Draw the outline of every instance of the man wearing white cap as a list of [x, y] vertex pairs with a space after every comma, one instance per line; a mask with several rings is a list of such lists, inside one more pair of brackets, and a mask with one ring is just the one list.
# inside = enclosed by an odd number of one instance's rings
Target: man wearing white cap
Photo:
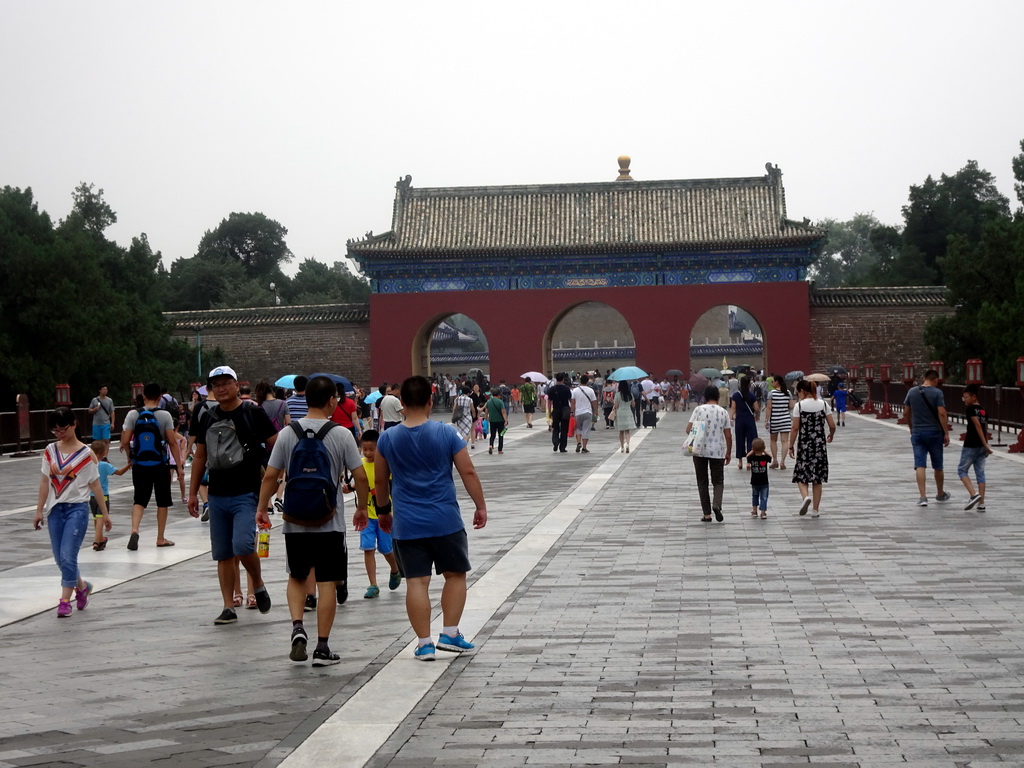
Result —
[[209, 372], [208, 385], [219, 405], [203, 415], [196, 433], [196, 452], [193, 462], [189, 500], [189, 512], [194, 518], [199, 516], [199, 486], [205, 470], [209, 469], [209, 486], [208, 490], [212, 555], [218, 566], [218, 574], [224, 609], [214, 622], [219, 625], [235, 623], [237, 618], [233, 605], [236, 556], [252, 578], [257, 606], [262, 614], [270, 611], [271, 601], [261, 576], [260, 561], [255, 549], [257, 501], [261, 483], [261, 469], [278, 434], [264, 409], [240, 398], [236, 372], [228, 366], [220, 366]]

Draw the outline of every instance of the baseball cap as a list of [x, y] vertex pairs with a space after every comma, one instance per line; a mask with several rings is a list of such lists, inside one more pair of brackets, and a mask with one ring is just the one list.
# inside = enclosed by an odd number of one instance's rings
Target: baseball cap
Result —
[[219, 366], [210, 371], [208, 378], [208, 382], [216, 377], [226, 375], [237, 381], [237, 376], [234, 370], [228, 366]]

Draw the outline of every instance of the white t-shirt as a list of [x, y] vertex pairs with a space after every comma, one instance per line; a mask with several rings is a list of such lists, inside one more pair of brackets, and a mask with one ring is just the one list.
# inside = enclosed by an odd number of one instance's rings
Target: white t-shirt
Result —
[[800, 418], [801, 412], [808, 413], [815, 413], [822, 412], [827, 416], [833, 412], [827, 401], [822, 399], [806, 398], [797, 402], [793, 409], [791, 414], [793, 418]]
[[400, 399], [394, 396], [389, 394], [378, 401], [379, 406], [383, 421], [387, 423], [398, 422], [402, 421], [402, 407]]
[[730, 421], [728, 411], [713, 402], [696, 407], [690, 418], [690, 424], [695, 424], [701, 422], [705, 423], [705, 436], [698, 455], [705, 458], [724, 459], [726, 454], [726, 448], [725, 431], [730, 430]]
[[99, 479], [97, 463], [91, 450], [87, 446], [69, 455], [61, 454], [57, 443], [52, 443], [45, 448], [41, 466], [41, 473], [49, 478], [47, 499], [44, 507], [48, 512], [56, 503], [75, 503], [88, 502], [90, 494], [89, 483]]
[[592, 388], [588, 385], [581, 385], [572, 391], [572, 399], [574, 406], [574, 414], [577, 415], [590, 413], [593, 414], [593, 404], [597, 398]]

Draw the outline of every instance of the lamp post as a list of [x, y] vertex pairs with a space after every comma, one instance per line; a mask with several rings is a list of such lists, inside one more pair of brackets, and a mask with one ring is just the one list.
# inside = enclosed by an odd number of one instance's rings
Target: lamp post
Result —
[[979, 386], [983, 384], [983, 363], [981, 359], [974, 358], [966, 361], [966, 371], [965, 384], [978, 384]]
[[58, 407], [71, 405], [70, 387], [67, 383], [55, 385], [55, 405]]
[[945, 367], [943, 361], [931, 361], [929, 364], [929, 368], [935, 370], [938, 375], [938, 381], [940, 388], [945, 380]]
[[[1017, 378], [1016, 384], [1021, 392], [1022, 398], [1024, 398], [1024, 356], [1018, 358], [1016, 362]], [[1009, 452], [1014, 453], [1024, 453], [1024, 426], [1023, 424], [1018, 436], [1017, 442], [1009, 446]]]
[[872, 395], [871, 388], [874, 378], [874, 364], [864, 364], [864, 377], [867, 387], [867, 399], [859, 412], [862, 414], [875, 414], [875, 407], [872, 401]]
[[889, 402], [889, 386], [891, 382], [891, 364], [881, 364], [881, 368], [880, 379], [883, 386], [883, 405], [877, 416], [878, 419], [892, 419], [897, 418], [895, 413], [891, 409]]

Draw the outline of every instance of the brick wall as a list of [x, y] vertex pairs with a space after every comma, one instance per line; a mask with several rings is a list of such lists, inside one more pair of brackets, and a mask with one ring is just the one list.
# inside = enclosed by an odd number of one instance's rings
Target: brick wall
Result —
[[924, 324], [932, 317], [952, 314], [953, 308], [946, 306], [909, 307], [905, 306], [858, 308], [818, 307], [811, 306], [812, 343], [811, 357], [815, 370], [822, 370], [832, 364], [853, 365], [874, 364], [877, 373], [882, 362], [891, 364], [894, 378], [899, 379], [902, 374], [902, 362], [913, 362], [920, 373], [931, 359], [931, 354], [923, 341]]
[[[221, 363], [233, 366], [242, 380], [248, 380], [253, 387], [262, 378], [271, 383], [284, 374], [307, 374], [315, 372], [329, 372], [346, 376], [355, 384], [369, 384], [370, 366], [369, 323], [291, 324], [263, 325], [259, 327], [217, 328], [202, 331], [203, 369], [208, 370]], [[184, 339], [194, 348], [196, 341], [195, 331], [176, 331], [173, 336]], [[212, 359], [206, 350], [212, 350], [220, 346], [225, 356], [224, 361]]]

